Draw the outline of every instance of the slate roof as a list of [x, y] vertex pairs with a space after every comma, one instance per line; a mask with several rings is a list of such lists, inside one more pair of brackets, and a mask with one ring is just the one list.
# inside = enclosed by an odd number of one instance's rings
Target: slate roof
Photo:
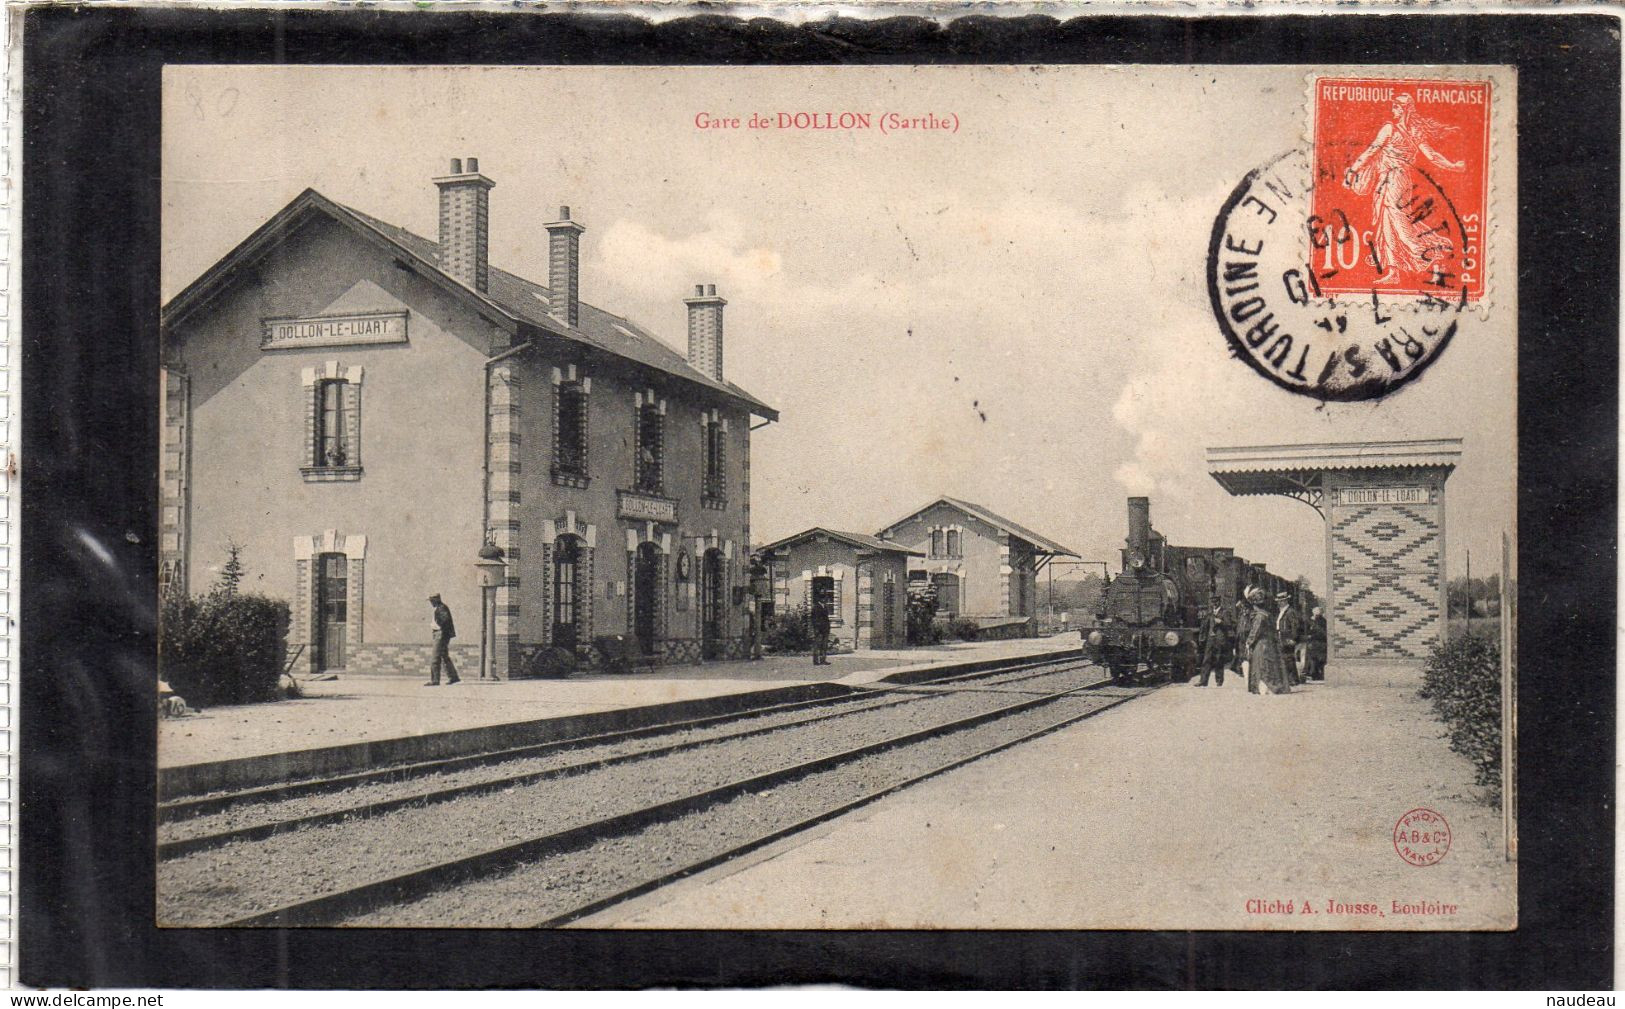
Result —
[[900, 544], [873, 536], [829, 529], [822, 527], [815, 527], [760, 547], [761, 552], [767, 552], [796, 543], [820, 533], [858, 548], [882, 552], [919, 556], [924, 556], [921, 552], [905, 547]]
[[1030, 543], [1041, 553], [1063, 556], [1080, 557], [1075, 551], [974, 503], [946, 496], [942, 496], [923, 507], [918, 509], [882, 530], [884, 532], [916, 516], [940, 503], [945, 503], [979, 519], [1008, 534], [1014, 535]]
[[631, 320], [580, 301], [577, 327], [568, 327], [548, 313], [549, 290], [545, 287], [493, 266], [489, 268], [487, 291], [482, 293], [462, 284], [439, 269], [438, 243], [330, 199], [309, 188], [164, 307], [164, 319], [186, 312], [228, 279], [227, 269], [275, 244], [298, 215], [312, 211], [324, 212], [337, 220], [378, 238], [434, 272], [434, 279], [463, 296], [494, 309], [508, 319], [587, 346], [723, 394], [742, 403], [757, 415], [777, 421], [778, 412], [731, 382], [717, 380], [689, 365], [684, 355]]

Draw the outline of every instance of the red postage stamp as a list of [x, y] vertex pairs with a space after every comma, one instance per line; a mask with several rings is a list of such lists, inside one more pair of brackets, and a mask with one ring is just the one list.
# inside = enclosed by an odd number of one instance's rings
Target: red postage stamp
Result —
[[1318, 78], [1313, 81], [1313, 189], [1310, 228], [1310, 260], [1320, 293], [1412, 297], [1458, 305], [1479, 302], [1486, 294], [1485, 246], [1489, 189], [1491, 84], [1486, 81], [1423, 80], [1378, 78]]
[[1448, 852], [1451, 844], [1452, 836], [1449, 824], [1442, 815], [1428, 808], [1416, 808], [1407, 812], [1396, 822], [1393, 839], [1396, 852], [1407, 862], [1416, 866], [1430, 866], [1442, 860]]

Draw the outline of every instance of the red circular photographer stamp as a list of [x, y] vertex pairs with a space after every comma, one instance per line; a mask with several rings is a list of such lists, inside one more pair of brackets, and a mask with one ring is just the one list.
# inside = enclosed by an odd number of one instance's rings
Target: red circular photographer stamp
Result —
[[1441, 814], [1425, 807], [1410, 810], [1397, 820], [1393, 834], [1393, 839], [1396, 852], [1407, 862], [1416, 866], [1427, 866], [1436, 864], [1443, 859], [1449, 850], [1452, 838], [1449, 824]]

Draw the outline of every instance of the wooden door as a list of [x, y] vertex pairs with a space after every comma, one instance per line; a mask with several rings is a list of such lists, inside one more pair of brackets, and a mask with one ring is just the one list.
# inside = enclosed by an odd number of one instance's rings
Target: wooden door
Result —
[[317, 588], [318, 634], [318, 662], [320, 670], [343, 669], [346, 662], [347, 628], [347, 558], [344, 554], [329, 553], [320, 555], [318, 566]]

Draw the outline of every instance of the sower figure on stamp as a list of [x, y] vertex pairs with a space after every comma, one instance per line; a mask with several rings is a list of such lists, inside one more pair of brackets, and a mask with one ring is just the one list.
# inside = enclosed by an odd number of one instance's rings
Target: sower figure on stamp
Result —
[[1201, 674], [1198, 686], [1207, 687], [1210, 675], [1216, 676], [1216, 685], [1223, 687], [1226, 665], [1233, 661], [1235, 650], [1235, 641], [1230, 621], [1224, 612], [1222, 601], [1215, 596], [1212, 606], [1203, 623], [1204, 641]]
[[1413, 205], [1419, 156], [1437, 168], [1453, 172], [1465, 171], [1465, 161], [1448, 159], [1430, 146], [1457, 129], [1416, 113], [1414, 96], [1400, 93], [1393, 101], [1391, 122], [1383, 125], [1374, 140], [1346, 171], [1343, 184], [1361, 196], [1371, 191], [1373, 235], [1370, 246], [1380, 273], [1374, 282], [1380, 285], [1400, 283], [1401, 274], [1424, 275], [1452, 249], [1452, 241], [1434, 229], [1424, 229]]
[[1303, 636], [1303, 624], [1301, 616], [1292, 604], [1290, 594], [1282, 590], [1275, 597], [1278, 610], [1276, 621], [1276, 629], [1280, 644], [1282, 662], [1288, 679], [1296, 685], [1303, 682], [1297, 666], [1297, 648], [1299, 641]]
[[431, 666], [431, 678], [424, 686], [440, 685], [442, 664], [446, 671], [448, 685], [460, 682], [460, 678], [449, 654], [449, 644], [456, 635], [452, 614], [438, 593], [428, 598], [433, 608], [434, 629], [433, 634], [433, 656]]
[[830, 618], [828, 609], [823, 598], [816, 593], [810, 615], [810, 621], [812, 636], [813, 661], [815, 665], [828, 664], [827, 647], [830, 628]]

